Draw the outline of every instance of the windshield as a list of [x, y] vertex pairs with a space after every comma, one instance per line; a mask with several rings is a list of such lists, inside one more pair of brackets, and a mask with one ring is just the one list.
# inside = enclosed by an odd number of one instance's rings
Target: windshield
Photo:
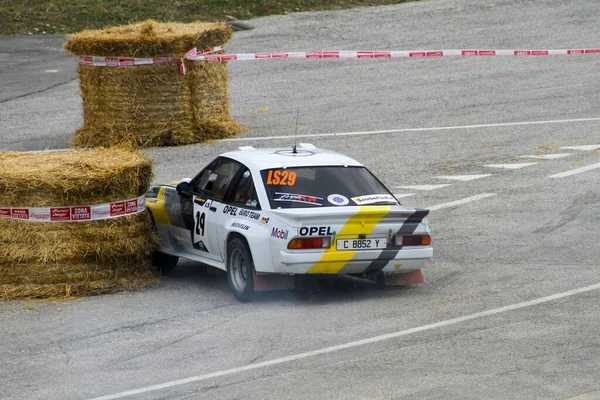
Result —
[[373, 176], [365, 167], [320, 166], [318, 167], [304, 167], [262, 170], [261, 174], [272, 209], [283, 208], [301, 208], [353, 206], [380, 204], [399, 204], [395, 198], [378, 179]]

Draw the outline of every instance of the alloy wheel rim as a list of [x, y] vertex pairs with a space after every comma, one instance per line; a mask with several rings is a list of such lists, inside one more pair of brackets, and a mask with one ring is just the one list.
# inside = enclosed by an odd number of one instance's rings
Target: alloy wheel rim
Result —
[[248, 280], [249, 264], [241, 250], [237, 249], [233, 249], [231, 257], [231, 278], [233, 285], [237, 291], [243, 291], [245, 288]]

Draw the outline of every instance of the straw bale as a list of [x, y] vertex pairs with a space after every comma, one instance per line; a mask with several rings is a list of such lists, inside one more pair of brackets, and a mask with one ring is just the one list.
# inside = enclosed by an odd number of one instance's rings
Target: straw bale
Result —
[[139, 153], [114, 148], [83, 151], [35, 153], [0, 152], [0, 206], [13, 207], [37, 207], [66, 205], [71, 206], [96, 204], [135, 198], [145, 193], [153, 177], [151, 160]]
[[109, 268], [104, 264], [101, 269], [97, 264], [95, 269], [83, 270], [78, 269], [78, 265], [71, 265], [72, 270], [64, 272], [48, 271], [41, 271], [37, 273], [30, 273], [30, 269], [24, 268], [18, 273], [14, 271], [6, 274], [0, 272], [0, 284], [53, 284], [68, 283], [72, 284], [90, 282], [112, 279], [116, 280], [128, 278], [139, 274], [143, 275], [151, 269], [148, 265], [140, 264], [135, 268], [124, 266], [114, 265]]
[[76, 237], [80, 240], [89, 242], [114, 240], [123, 237], [137, 237], [145, 235], [152, 229], [149, 214], [145, 212], [140, 213], [117, 218], [95, 221], [71, 223], [40, 223], [29, 221], [5, 219], [0, 218], [0, 243], [21, 243], [25, 244], [30, 242], [32, 238], [41, 237]]
[[[157, 279], [150, 265], [151, 255], [158, 244], [148, 211], [111, 219], [95, 221], [52, 223], [0, 218], [0, 299], [27, 298], [62, 298], [145, 288], [156, 283]], [[0, 206], [26, 207], [93, 205], [135, 198], [145, 193], [152, 178], [152, 161], [140, 154], [123, 149], [115, 148], [90, 151], [56, 152], [29, 154], [24, 153], [0, 152]]]
[[139, 290], [153, 286], [158, 283], [158, 278], [152, 273], [148, 271], [129, 276], [123, 276], [117, 279], [108, 279], [75, 283], [41, 284], [0, 284], [0, 299], [33, 299], [37, 298], [56, 299], [67, 299], [75, 297]]
[[90, 243], [75, 237], [54, 236], [49, 238], [38, 235], [34, 243], [3, 243], [0, 247], [0, 265], [5, 264], [29, 262], [47, 263], [52, 262], [104, 262], [127, 261], [132, 262], [141, 261], [150, 256], [152, 252], [151, 242], [145, 237], [137, 237], [131, 238], [124, 236], [118, 239], [94, 242]]
[[153, 233], [148, 211], [138, 214], [106, 220], [71, 223], [39, 223], [27, 221], [0, 219], [0, 287], [0, 298], [59, 297], [104, 293], [135, 288], [142, 288], [156, 281], [151, 271], [150, 256], [158, 244], [157, 236]]
[[117, 262], [106, 264], [102, 264], [95, 262], [75, 262], [71, 263], [57, 262], [52, 262], [42, 263], [38, 262], [26, 263], [4, 263], [0, 264], [0, 276], [28, 275], [32, 276], [57, 275], [73, 273], [97, 273], [104, 270], [111, 270], [115, 268], [126, 268], [131, 269], [138, 268], [143, 271], [148, 265], [148, 258], [140, 262], [136, 263]]
[[[180, 75], [178, 62], [127, 67], [95, 67], [79, 65], [78, 69], [83, 107], [84, 125], [77, 130], [72, 144], [76, 147], [112, 146], [124, 143], [142, 147], [184, 145], [229, 137], [242, 131], [241, 125], [231, 119], [228, 98], [228, 75], [226, 63], [213, 61], [200, 62], [186, 61], [187, 76]], [[138, 57], [180, 57], [193, 47], [200, 49], [223, 45], [231, 36], [230, 27], [225, 24], [201, 23], [183, 24], [148, 21], [141, 24], [91, 31], [86, 31], [70, 36], [64, 46], [67, 50], [80, 55]]]
[[138, 24], [108, 28], [101, 30], [88, 30], [68, 36], [63, 48], [74, 54], [82, 55], [148, 58], [167, 57], [180, 57], [193, 48], [204, 49], [222, 45], [230, 39], [232, 35], [231, 27], [224, 23], [161, 23], [149, 20]]

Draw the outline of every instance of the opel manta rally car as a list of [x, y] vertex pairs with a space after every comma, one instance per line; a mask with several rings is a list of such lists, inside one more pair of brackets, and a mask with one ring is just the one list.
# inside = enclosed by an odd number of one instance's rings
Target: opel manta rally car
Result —
[[162, 248], [155, 258], [155, 264], [164, 272], [174, 268], [179, 257], [195, 260], [227, 272], [229, 285], [236, 298], [242, 301], [250, 300], [255, 290], [293, 287], [293, 274], [345, 274], [365, 277], [382, 284], [413, 284], [422, 282], [421, 268], [426, 260], [432, 257], [431, 239], [427, 219], [428, 210], [404, 207], [378, 179], [360, 163], [342, 154], [316, 148], [308, 143], [291, 149], [255, 149], [249, 146], [220, 155], [193, 178], [166, 185], [152, 186], [146, 195], [146, 205], [152, 215]]

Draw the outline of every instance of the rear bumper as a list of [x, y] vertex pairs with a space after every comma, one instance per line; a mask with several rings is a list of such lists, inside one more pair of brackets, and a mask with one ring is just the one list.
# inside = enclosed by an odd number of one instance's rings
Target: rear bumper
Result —
[[421, 269], [426, 261], [432, 257], [434, 250], [430, 247], [395, 250], [370, 250], [350, 252], [339, 251], [325, 252], [285, 251], [281, 250], [279, 256], [279, 265], [275, 265], [278, 273], [309, 274], [359, 274], [375, 267], [379, 271], [389, 274], [394, 273], [403, 273]]

